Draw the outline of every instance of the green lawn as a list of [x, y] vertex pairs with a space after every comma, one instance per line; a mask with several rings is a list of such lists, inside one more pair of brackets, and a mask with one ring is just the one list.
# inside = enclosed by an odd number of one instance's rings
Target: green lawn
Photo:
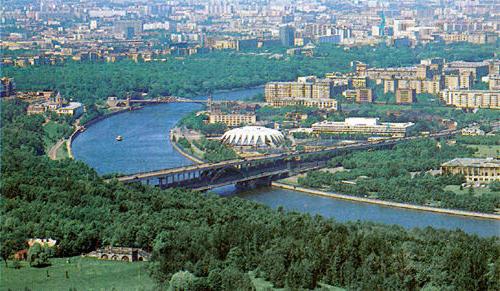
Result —
[[475, 157], [494, 157], [498, 158], [500, 155], [500, 145], [466, 145], [471, 148], [476, 148], [477, 150], [474, 154]]
[[56, 157], [57, 160], [62, 159], [69, 158], [68, 152], [67, 150], [66, 143], [67, 142], [63, 143], [57, 152]]
[[[22, 262], [22, 268], [18, 269], [13, 268], [13, 262], [9, 260], [9, 266], [7, 269], [2, 261], [1, 265], [0, 290], [52, 290], [86, 290], [153, 290], [155, 286], [154, 282], [149, 276], [146, 268], [147, 262], [135, 262], [131, 263], [125, 262], [99, 260], [91, 258], [72, 257], [69, 264], [66, 258], [51, 259], [52, 266], [44, 268], [37, 268], [29, 267], [27, 262]], [[66, 271], [69, 275], [66, 279]]]
[[[444, 190], [451, 191], [457, 194], [458, 195], [468, 195], [469, 193], [469, 189], [471, 188], [466, 188], [464, 187], [461, 191], [459, 185], [447, 185], [444, 189]], [[476, 196], [480, 196], [484, 194], [490, 194], [495, 193], [496, 195], [500, 195], [500, 192], [495, 192], [491, 191], [488, 187], [483, 188], [481, 187], [479, 188], [473, 188], [474, 195]]]
[[66, 132], [71, 132], [73, 128], [69, 125], [65, 124], [60, 124], [53, 121], [49, 121], [48, 123], [44, 125], [43, 130], [44, 128], [44, 139], [45, 149], [48, 151], [57, 141], [63, 137]]

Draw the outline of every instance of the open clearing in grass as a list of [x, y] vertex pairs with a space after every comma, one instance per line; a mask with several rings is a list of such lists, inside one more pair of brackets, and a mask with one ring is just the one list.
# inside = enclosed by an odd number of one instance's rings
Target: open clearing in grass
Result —
[[483, 157], [481, 158], [490, 157], [499, 158], [500, 156], [500, 145], [469, 145], [467, 146], [471, 148], [475, 148], [478, 150], [474, 153], [474, 157]]
[[[28, 262], [21, 262], [22, 268], [18, 269], [13, 269], [13, 262], [9, 261], [7, 269], [2, 261], [1, 266], [0, 290], [71, 290], [106, 290], [153, 290], [155, 287], [155, 283], [149, 276], [146, 262], [132, 262], [110, 261], [100, 260], [92, 258], [70, 257], [70, 263], [67, 262], [68, 258], [59, 258], [51, 259], [51, 266], [43, 268], [39, 268], [29, 267]], [[69, 275], [66, 279], [66, 271]]]
[[[457, 194], [458, 195], [469, 195], [470, 188], [469, 187], [465, 187], [461, 190], [459, 185], [447, 185], [444, 189], [444, 190], [451, 191]], [[474, 187], [473, 190], [475, 196], [480, 196], [484, 194], [491, 194], [500, 195], [500, 192], [495, 192], [491, 191], [488, 187]]]

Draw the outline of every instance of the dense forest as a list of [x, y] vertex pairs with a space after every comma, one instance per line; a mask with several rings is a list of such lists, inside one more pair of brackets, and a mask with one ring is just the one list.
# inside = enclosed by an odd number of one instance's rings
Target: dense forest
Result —
[[459, 157], [470, 157], [473, 153], [473, 149], [460, 145], [449, 145], [444, 142], [439, 142], [433, 139], [424, 139], [426, 140], [413, 141], [397, 145], [391, 150], [381, 150], [366, 152], [357, 152], [333, 158], [329, 163], [332, 168], [342, 166], [345, 170], [334, 173], [323, 171], [313, 171], [308, 173], [306, 177], [299, 179], [299, 183], [307, 187], [320, 188], [326, 188], [330, 190], [360, 196], [368, 195], [380, 199], [422, 205], [429, 205], [447, 208], [484, 212], [491, 212], [500, 207], [500, 193], [493, 191], [476, 195], [473, 191], [466, 195], [458, 195], [453, 192], [443, 189], [448, 185], [461, 185], [464, 181], [464, 177], [449, 175], [433, 175], [427, 172], [433, 169], [438, 169], [443, 162]]
[[494, 57], [494, 53], [499, 51], [493, 44], [480, 46], [462, 43], [452, 45], [432, 44], [415, 48], [397, 48], [384, 46], [372, 47], [368, 46], [348, 49], [326, 44], [318, 46], [314, 57], [292, 56], [285, 56], [281, 58], [274, 58], [266, 54], [234, 52], [218, 52], [189, 56], [181, 58], [169, 57], [166, 62], [134, 62], [130, 60], [119, 61], [115, 63], [91, 62], [75, 62], [71, 61], [58, 65], [31, 66], [24, 68], [4, 67], [2, 76], [14, 77], [19, 90], [32, 90], [51, 89], [60, 91], [64, 97], [90, 104], [111, 96], [125, 96], [134, 92], [147, 92], [150, 96], [167, 95], [190, 96], [204, 94], [208, 91], [260, 85], [271, 80], [291, 80], [299, 76], [315, 74], [322, 76], [327, 72], [352, 70], [351, 62], [359, 60], [375, 67], [402, 66], [418, 63], [420, 59], [437, 56], [445, 58], [450, 61], [457, 60], [476, 61]]
[[351, 289], [398, 290], [405, 289], [494, 290], [500, 289], [500, 242], [498, 237], [481, 238], [458, 231], [435, 230], [431, 228], [407, 230], [400, 227], [357, 222], [340, 223], [320, 217], [271, 209], [253, 202], [235, 198], [221, 198], [216, 195], [197, 193], [180, 189], [162, 190], [141, 185], [127, 186], [117, 182], [105, 183], [95, 171], [81, 162], [71, 160], [51, 161], [44, 154], [43, 117], [25, 115], [26, 104], [16, 101], [2, 102], [1, 123], [2, 139], [1, 172], [1, 255], [6, 260], [14, 251], [24, 248], [25, 239], [35, 237], [56, 239], [59, 243], [56, 256], [78, 255], [105, 245], [141, 247], [154, 253], [150, 267], [151, 276], [163, 287], [170, 281], [177, 286], [188, 284], [189, 290], [253, 290], [248, 271], [271, 282], [277, 287], [296, 289], [317, 287], [319, 282]]

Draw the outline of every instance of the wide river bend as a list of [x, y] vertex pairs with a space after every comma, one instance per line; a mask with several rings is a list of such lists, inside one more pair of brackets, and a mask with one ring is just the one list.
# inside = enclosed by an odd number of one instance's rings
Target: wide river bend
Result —
[[[99, 174], [114, 173], [130, 173], [168, 168], [191, 164], [192, 162], [181, 155], [173, 148], [169, 140], [169, 131], [183, 116], [190, 112], [201, 109], [201, 105], [186, 103], [147, 105], [142, 110], [131, 111], [109, 117], [91, 126], [74, 140], [72, 150], [76, 159], [83, 161], [97, 170]], [[281, 206], [288, 210], [317, 214], [340, 221], [369, 221], [388, 224], [396, 224], [407, 228], [432, 226], [436, 228], [453, 229], [460, 229], [468, 233], [473, 233], [482, 236], [500, 236], [500, 221], [402, 209], [335, 199], [311, 195], [305, 193], [274, 188], [263, 188], [247, 191], [237, 191], [233, 186], [220, 188], [214, 191], [224, 196], [236, 196], [265, 204], [273, 208]], [[262, 87], [214, 94], [214, 100], [236, 100], [246, 98], [262, 92]], [[125, 140], [118, 142], [114, 139], [119, 135], [123, 136]]]

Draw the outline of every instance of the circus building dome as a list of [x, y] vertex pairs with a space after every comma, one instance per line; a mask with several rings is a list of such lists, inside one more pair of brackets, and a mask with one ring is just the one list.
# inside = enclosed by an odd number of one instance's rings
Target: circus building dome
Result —
[[284, 135], [277, 130], [271, 129], [265, 127], [255, 126], [246, 126], [244, 127], [237, 128], [227, 131], [222, 137], [222, 142], [230, 145], [237, 146], [245, 146], [268, 147], [276, 147], [283, 143], [284, 139]]

